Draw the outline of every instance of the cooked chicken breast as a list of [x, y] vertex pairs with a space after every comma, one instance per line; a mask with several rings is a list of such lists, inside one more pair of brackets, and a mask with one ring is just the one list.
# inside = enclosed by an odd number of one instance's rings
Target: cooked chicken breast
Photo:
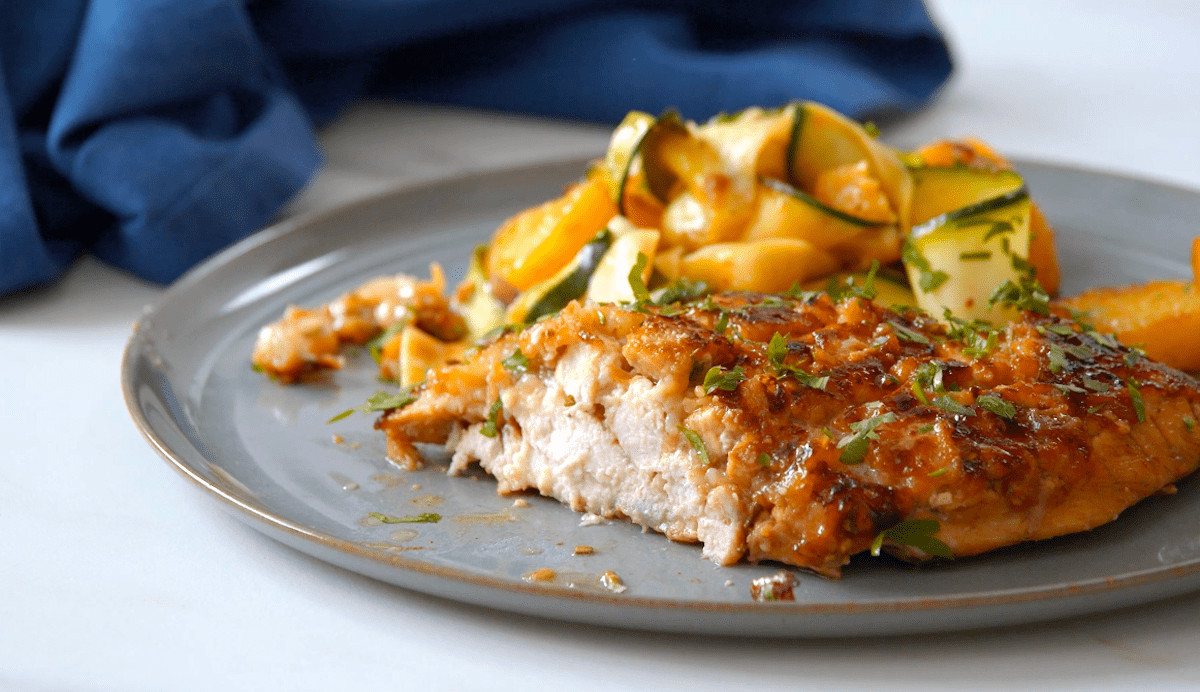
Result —
[[[498, 479], [500, 493], [534, 489], [581, 511], [628, 519], [679, 541], [700, 541], [704, 555], [721, 564], [772, 559], [836, 578], [851, 556], [877, 545], [905, 559], [922, 560], [945, 548], [955, 557], [969, 556], [1015, 543], [1082, 531], [1110, 521], [1134, 503], [1165, 488], [1200, 465], [1200, 383], [1066, 320], [1030, 313], [995, 334], [964, 324], [951, 329], [916, 311], [897, 313], [855, 296], [836, 302], [823, 293], [790, 298], [752, 294], [723, 294], [679, 306], [570, 305], [555, 317], [502, 336], [463, 362], [434, 371], [409, 405], [386, 412], [378, 421], [396, 461], [420, 463], [415, 443], [444, 443], [453, 453], [451, 472], [476, 462]], [[931, 533], [935, 543], [906, 537]]]

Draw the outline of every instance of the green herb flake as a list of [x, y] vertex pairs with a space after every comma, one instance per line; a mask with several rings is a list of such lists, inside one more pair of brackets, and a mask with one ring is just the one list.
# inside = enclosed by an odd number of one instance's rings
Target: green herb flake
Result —
[[711, 287], [705, 282], [701, 280], [693, 280], [686, 277], [681, 277], [664, 288], [657, 290], [658, 294], [654, 302], [659, 305], [666, 305], [674, 303], [685, 303], [693, 301], [712, 292]]
[[961, 252], [959, 258], [962, 261], [986, 261], [992, 257], [992, 251], [975, 251], [973, 252]]
[[1036, 274], [1036, 268], [1025, 259], [1013, 253], [1010, 257], [1011, 265], [1015, 271], [1027, 278], [1033, 278]]
[[931, 472], [926, 475], [930, 478], [946, 475], [950, 470], [944, 467]]
[[911, 383], [910, 390], [914, 397], [923, 405], [929, 405], [930, 401], [921, 384], [918, 380], [914, 379]]
[[679, 424], [678, 429], [695, 451], [705, 465], [711, 465], [711, 460], [703, 440], [697, 432]]
[[837, 446], [842, 450], [839, 457], [840, 462], [847, 465], [855, 465], [863, 462], [869, 445], [869, 441], [878, 437], [874, 430], [881, 425], [896, 421], [895, 413], [888, 412], [854, 423], [850, 423], [850, 427], [854, 434], [846, 437], [839, 441]]
[[1053, 344], [1050, 348], [1048, 356], [1048, 361], [1051, 372], [1056, 373], [1061, 372], [1067, 363], [1065, 354], [1062, 348], [1058, 344]]
[[829, 376], [816, 376], [805, 372], [797, 368], [789, 368], [790, 374], [807, 387], [821, 391], [825, 391], [830, 378]]
[[995, 221], [984, 235], [982, 241], [984, 243], [997, 236], [1011, 233], [1015, 233], [1015, 228], [1013, 224], [1005, 221]]
[[1185, 426], [1189, 432], [1193, 431], [1196, 426], [1196, 420], [1191, 417], [1185, 417], [1182, 419]]
[[266, 371], [264, 367], [256, 363], [251, 363], [251, 370], [257, 373], [265, 373]]
[[367, 347], [371, 356], [376, 363], [380, 362], [382, 358], [382, 352], [385, 345], [399, 334], [407, 324], [407, 320], [400, 320], [391, 325], [379, 335], [367, 342]]
[[929, 345], [931, 343], [928, 337], [920, 333], [893, 320], [887, 320], [887, 322], [893, 329], [898, 339], [905, 341]]
[[416, 400], [412, 392], [414, 385], [403, 388], [396, 394], [389, 394], [383, 391], [377, 392], [370, 397], [364, 405], [341, 412], [328, 420], [327, 424], [341, 420], [356, 412], [368, 413], [385, 411], [404, 407]]
[[953, 554], [948, 545], [933, 536], [940, 530], [940, 524], [934, 520], [905, 520], [879, 533], [871, 544], [871, 555], [878, 556], [885, 540], [894, 543], [912, 547], [938, 557], [947, 558], [953, 558]]
[[863, 130], [871, 137], [876, 139], [880, 137], [881, 133], [877, 125], [871, 121], [866, 121], [862, 126]]
[[719, 334], [723, 334], [727, 328], [729, 323], [729, 312], [721, 308], [718, 319], [714, 327], [714, 331]]
[[918, 284], [921, 290], [925, 292], [933, 292], [950, 278], [947, 273], [940, 271], [933, 271], [928, 261], [910, 240], [906, 240], [902, 247], [902, 257], [903, 261], [917, 269], [919, 277]]
[[933, 399], [932, 404], [952, 414], [967, 416], [972, 416], [976, 415], [972, 409], [962, 404], [948, 395], [942, 395]]
[[1092, 350], [1085, 346], [1081, 345], [1071, 345], [1073, 346], [1068, 346], [1063, 349], [1065, 353], [1070, 355], [1078, 360], [1089, 360], [1093, 358], [1095, 354]]
[[1031, 279], [1023, 277], [1018, 284], [1009, 279], [995, 289], [989, 298], [989, 305], [993, 306], [997, 303], [1002, 303], [1013, 306], [1018, 309], [1035, 312], [1042, 315], [1049, 315], [1049, 296], [1041, 286]]
[[711, 394], [718, 389], [725, 391], [734, 391], [741, 382], [745, 379], [744, 368], [740, 366], [736, 367], [729, 371], [725, 371], [719, 366], [713, 366], [707, 371], [703, 383], [703, 387], [706, 394]]
[[1064, 393], [1085, 393], [1088, 391], [1075, 385], [1055, 383], [1052, 385]]
[[508, 370], [517, 374], [523, 374], [527, 372], [530, 364], [528, 357], [518, 347], [514, 352], [502, 361], [502, 365]]
[[935, 426], [931, 424], [927, 424], [922, 426], [915, 431], [919, 434], [925, 434], [929, 433], [933, 431]]
[[759, 465], [765, 467], [769, 467], [771, 464], [771, 456], [764, 452], [763, 453], [759, 453], [756, 460]]
[[1145, 352], [1138, 348], [1131, 347], [1128, 352], [1124, 353], [1123, 359], [1126, 365], [1131, 368], [1136, 366], [1141, 359], [1145, 357]]
[[1138, 422], [1144, 423], [1146, 420], [1145, 406], [1143, 398], [1140, 391], [1139, 384], [1132, 378], [1126, 380], [1126, 386], [1131, 398]]
[[1101, 404], [1090, 407], [1086, 410], [1087, 414], [1091, 415], [1097, 413], [1103, 409], [1107, 406], [1107, 402]]
[[1062, 336], [1071, 336], [1075, 335], [1075, 331], [1072, 326], [1065, 324], [1052, 324], [1044, 327], [1039, 327], [1039, 330], [1045, 329], [1043, 330]]
[[976, 405], [996, 415], [1006, 419], [1011, 420], [1016, 416], [1016, 408], [1014, 404], [1005, 400], [994, 394], [984, 394], [976, 398]]
[[1119, 348], [1120, 346], [1119, 342], [1110, 334], [1100, 332], [1090, 328], [1085, 330], [1088, 335], [1099, 344], [1108, 348], [1115, 349]]
[[768, 343], [766, 353], [769, 363], [778, 370], [782, 371], [784, 360], [788, 352], [786, 341], [779, 332], [775, 332]]
[[649, 259], [643, 252], [638, 252], [635, 262], [628, 275], [628, 282], [636, 300], [640, 303], [644, 303], [650, 301], [650, 294], [641, 276], [648, 265]]
[[1102, 393], [1110, 390], [1110, 385], [1097, 380], [1085, 377], [1082, 381], [1085, 387], [1093, 391]]
[[441, 515], [434, 513], [424, 513], [417, 515], [395, 517], [376, 512], [371, 512], [367, 515], [385, 524], [418, 523], [437, 523], [442, 519]]
[[493, 438], [497, 436], [499, 423], [503, 408], [501, 400], [499, 396], [492, 404], [489, 410], [488, 416], [480, 431], [480, 433], [486, 437]]

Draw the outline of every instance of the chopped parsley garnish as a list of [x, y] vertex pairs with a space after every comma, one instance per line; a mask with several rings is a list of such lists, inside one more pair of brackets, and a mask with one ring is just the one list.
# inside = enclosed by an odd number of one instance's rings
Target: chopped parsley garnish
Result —
[[1067, 363], [1065, 354], [1062, 348], [1056, 344], [1052, 344], [1050, 348], [1048, 356], [1049, 367], [1052, 373], [1060, 373]]
[[649, 260], [647, 256], [642, 252], [638, 252], [635, 263], [628, 274], [628, 282], [636, 300], [640, 303], [650, 302], [650, 295], [645, 283], [641, 277], [648, 264]]
[[1003, 221], [995, 221], [991, 226], [988, 231], [984, 234], [982, 242], [984, 243], [997, 236], [1016, 232], [1013, 224]]
[[1086, 346], [1080, 345], [1072, 345], [1062, 349], [1068, 354], [1079, 360], [1089, 360], [1095, 356], [1094, 352]]
[[984, 394], [976, 398], [976, 403], [979, 407], [989, 411], [996, 415], [1009, 420], [1013, 419], [1016, 414], [1016, 409], [1015, 405], [993, 394]]
[[1196, 420], [1191, 417], [1185, 417], [1182, 419], [1185, 426], [1189, 432], [1194, 430], [1196, 425]]
[[723, 334], [727, 328], [729, 323], [729, 311], [720, 308], [719, 318], [714, 326], [714, 331], [719, 334]]
[[944, 467], [935, 470], [927, 474], [928, 477], [938, 477], [944, 475], [950, 470]]
[[997, 303], [1003, 303], [1019, 309], [1035, 312], [1044, 315], [1049, 315], [1049, 296], [1040, 285], [1031, 279], [1022, 278], [1018, 284], [1009, 280], [995, 289], [989, 298], [989, 305], [993, 306]]
[[781, 376], [785, 374], [790, 375], [806, 386], [823, 391], [825, 390], [829, 380], [829, 376], [818, 376], [810, 374], [796, 367], [784, 364], [784, 360], [788, 352], [786, 340], [779, 332], [775, 332], [767, 346], [767, 355], [769, 363], [776, 368], [777, 374]]
[[766, 352], [769, 361], [777, 370], [781, 371], [783, 367], [783, 361], [787, 354], [786, 340], [779, 332], [775, 332], [768, 343]]
[[825, 391], [830, 378], [829, 376], [817, 376], [809, 374], [797, 368], [789, 368], [789, 373], [802, 384], [810, 388], [822, 391]]
[[758, 464], [764, 467], [769, 467], [771, 464], [771, 457], [767, 453], [763, 452], [758, 455], [756, 460]]
[[871, 121], [863, 122], [862, 128], [871, 138], [880, 138], [881, 133], [877, 125]]
[[944, 558], [953, 558], [953, 554], [948, 545], [932, 536], [940, 530], [940, 524], [934, 520], [914, 520], [903, 521], [879, 533], [871, 544], [871, 555], [878, 556], [885, 540], [897, 544], [909, 546], [933, 555]]
[[527, 356], [518, 347], [513, 353], [502, 361], [502, 365], [508, 370], [517, 374], [522, 374], [528, 371], [530, 362]]
[[1090, 328], [1086, 328], [1085, 331], [1095, 341], [1103, 346], [1114, 349], [1119, 348], [1120, 344], [1112, 335], [1100, 332]]
[[887, 324], [891, 325], [898, 339], [905, 341], [929, 345], [931, 343], [928, 337], [920, 333], [893, 320], [886, 320]]
[[693, 280], [686, 277], [681, 277], [669, 285], [657, 291], [658, 295], [654, 302], [659, 305], [666, 305], [678, 302], [690, 302], [710, 293], [711, 287], [705, 282], [701, 280]]
[[934, 291], [949, 279], [949, 275], [941, 271], [933, 271], [928, 261], [910, 240], [905, 240], [902, 249], [902, 257], [903, 261], [917, 269], [919, 277], [918, 284], [921, 290], [925, 292]]
[[367, 515], [385, 524], [416, 523], [438, 523], [441, 519], [441, 515], [434, 513], [424, 513], [417, 515], [399, 517], [395, 517], [376, 512], [371, 512]]
[[1145, 352], [1140, 349], [1135, 347], [1131, 347], [1128, 352], [1124, 353], [1123, 359], [1127, 366], [1133, 367], [1137, 364], [1139, 360], [1145, 356]]
[[1041, 331], [1047, 331], [1062, 336], [1072, 336], [1075, 334], [1075, 330], [1069, 325], [1065, 324], [1051, 324], [1043, 327], [1039, 325], [1038, 330]]
[[366, 403], [362, 406], [346, 410], [329, 419], [326, 423], [332, 423], [345, 418], [357, 411], [367, 413], [384, 411], [404, 407], [417, 399], [412, 393], [413, 384], [408, 387], [403, 388], [396, 394], [390, 394], [380, 391], [369, 397]]
[[976, 415], [972, 409], [962, 404], [948, 395], [942, 395], [933, 399], [932, 404], [955, 415], [972, 416]]
[[960, 253], [959, 259], [962, 261], [984, 261], [990, 259], [992, 256], [992, 251], [984, 251], [964, 252]]
[[854, 434], [846, 437], [839, 441], [837, 446], [842, 450], [839, 457], [840, 462], [847, 465], [855, 465], [863, 462], [869, 445], [869, 441], [878, 437], [874, 430], [881, 425], [896, 421], [895, 413], [888, 412], [857, 422], [851, 423], [850, 427]]
[[1086, 412], [1090, 415], [1098, 412], [1103, 409], [1107, 406], [1107, 402], [1095, 406], [1089, 407]]
[[854, 283], [854, 276], [846, 276], [843, 282], [838, 282], [836, 277], [831, 277], [826, 286], [826, 291], [834, 302], [839, 302], [848, 297], [855, 297], [872, 300], [879, 294], [875, 286], [875, 279], [879, 269], [879, 264], [877, 260], [872, 260], [871, 266], [864, 280], [863, 285], [859, 286]]
[[1110, 385], [1097, 380], [1085, 377], [1082, 381], [1086, 388], [1096, 392], [1106, 392], [1110, 390]]
[[919, 434], [926, 434], [934, 430], [934, 425], [930, 424], [922, 426], [915, 431]]
[[376, 363], [380, 362], [382, 358], [382, 353], [384, 346], [403, 330], [407, 324], [407, 320], [401, 320], [394, 323], [379, 335], [367, 342], [367, 347], [371, 356]]
[[1010, 255], [1011, 265], [1015, 271], [1028, 278], [1034, 277], [1036, 273], [1036, 268], [1025, 259], [1015, 254]]
[[1138, 422], [1146, 422], [1145, 404], [1139, 388], [1139, 384], [1131, 378], [1126, 381], [1126, 386], [1131, 398]]
[[695, 451], [705, 465], [710, 465], [711, 461], [707, 449], [703, 440], [697, 432], [679, 424], [678, 429]]
[[706, 394], [711, 394], [718, 389], [725, 391], [734, 391], [741, 382], [745, 379], [744, 368], [740, 366], [736, 367], [729, 371], [725, 371], [719, 366], [713, 366], [707, 371], [703, 383], [703, 387]]
[[1086, 390], [1080, 387], [1071, 384], [1053, 383], [1053, 386], [1065, 393], [1086, 393]]
[[490, 405], [488, 416], [480, 431], [480, 433], [486, 437], [493, 438], [497, 436], [500, 417], [503, 409], [501, 400], [499, 397]]

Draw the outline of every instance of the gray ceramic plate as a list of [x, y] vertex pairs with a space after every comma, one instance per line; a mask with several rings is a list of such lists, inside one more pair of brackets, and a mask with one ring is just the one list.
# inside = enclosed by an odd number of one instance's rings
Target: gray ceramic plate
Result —
[[[248, 360], [257, 331], [290, 304], [317, 305], [377, 274], [404, 272], [425, 275], [430, 261], [441, 262], [454, 282], [461, 276], [470, 250], [513, 212], [552, 197], [584, 169], [581, 161], [472, 176], [399, 191], [268, 229], [205, 263], [175, 284], [141, 322], [127, 349], [122, 376], [126, 399], [137, 425], [169, 463], [252, 527], [319, 559], [403, 587], [485, 607], [552, 618], [630, 628], [747, 635], [837, 636], [937, 631], [1033, 621], [1112, 609], [1200, 588], [1200, 488], [1195, 480], [1184, 481], [1177, 496], [1150, 498], [1113, 523], [1088, 532], [935, 567], [913, 568], [887, 558], [857, 557], [837, 583], [799, 572], [794, 602], [756, 603], [749, 594], [751, 579], [780, 572], [779, 565], [713, 566], [695, 546], [676, 544], [623, 522], [581, 526], [581, 516], [549, 499], [500, 497], [487, 477], [446, 477], [440, 464], [409, 473], [385, 462], [382, 437], [363, 414], [328, 425], [331, 415], [359, 404], [379, 388], [371, 358], [361, 354], [326, 384], [284, 388], [251, 371]], [[1188, 276], [1185, 250], [1200, 216], [1200, 194], [1098, 173], [1026, 163], [1028, 184], [1058, 230], [1067, 293], [1092, 285]], [[439, 523], [383, 524], [368, 517], [372, 511], [400, 517], [435, 512], [443, 517]], [[601, 588], [599, 576], [610, 569], [623, 579], [628, 589], [619, 595]], [[528, 582], [523, 575], [548, 567], [558, 575], [549, 582]], [[572, 555], [576, 545], [592, 546], [592, 555]]]

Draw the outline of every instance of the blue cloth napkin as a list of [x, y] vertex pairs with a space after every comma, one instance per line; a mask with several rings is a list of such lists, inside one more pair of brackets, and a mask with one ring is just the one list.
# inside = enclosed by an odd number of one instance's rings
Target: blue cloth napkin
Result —
[[0, 3], [0, 294], [52, 280], [86, 251], [152, 281], [170, 282], [200, 260], [261, 227], [309, 179], [321, 161], [313, 130], [354, 99], [368, 96], [453, 104], [614, 123], [632, 108], [657, 113], [670, 106], [695, 120], [753, 105], [776, 105], [798, 98], [820, 101], [854, 116], [917, 108], [933, 96], [952, 70], [948, 48], [918, 0], [341, 0], [10, 0]]

